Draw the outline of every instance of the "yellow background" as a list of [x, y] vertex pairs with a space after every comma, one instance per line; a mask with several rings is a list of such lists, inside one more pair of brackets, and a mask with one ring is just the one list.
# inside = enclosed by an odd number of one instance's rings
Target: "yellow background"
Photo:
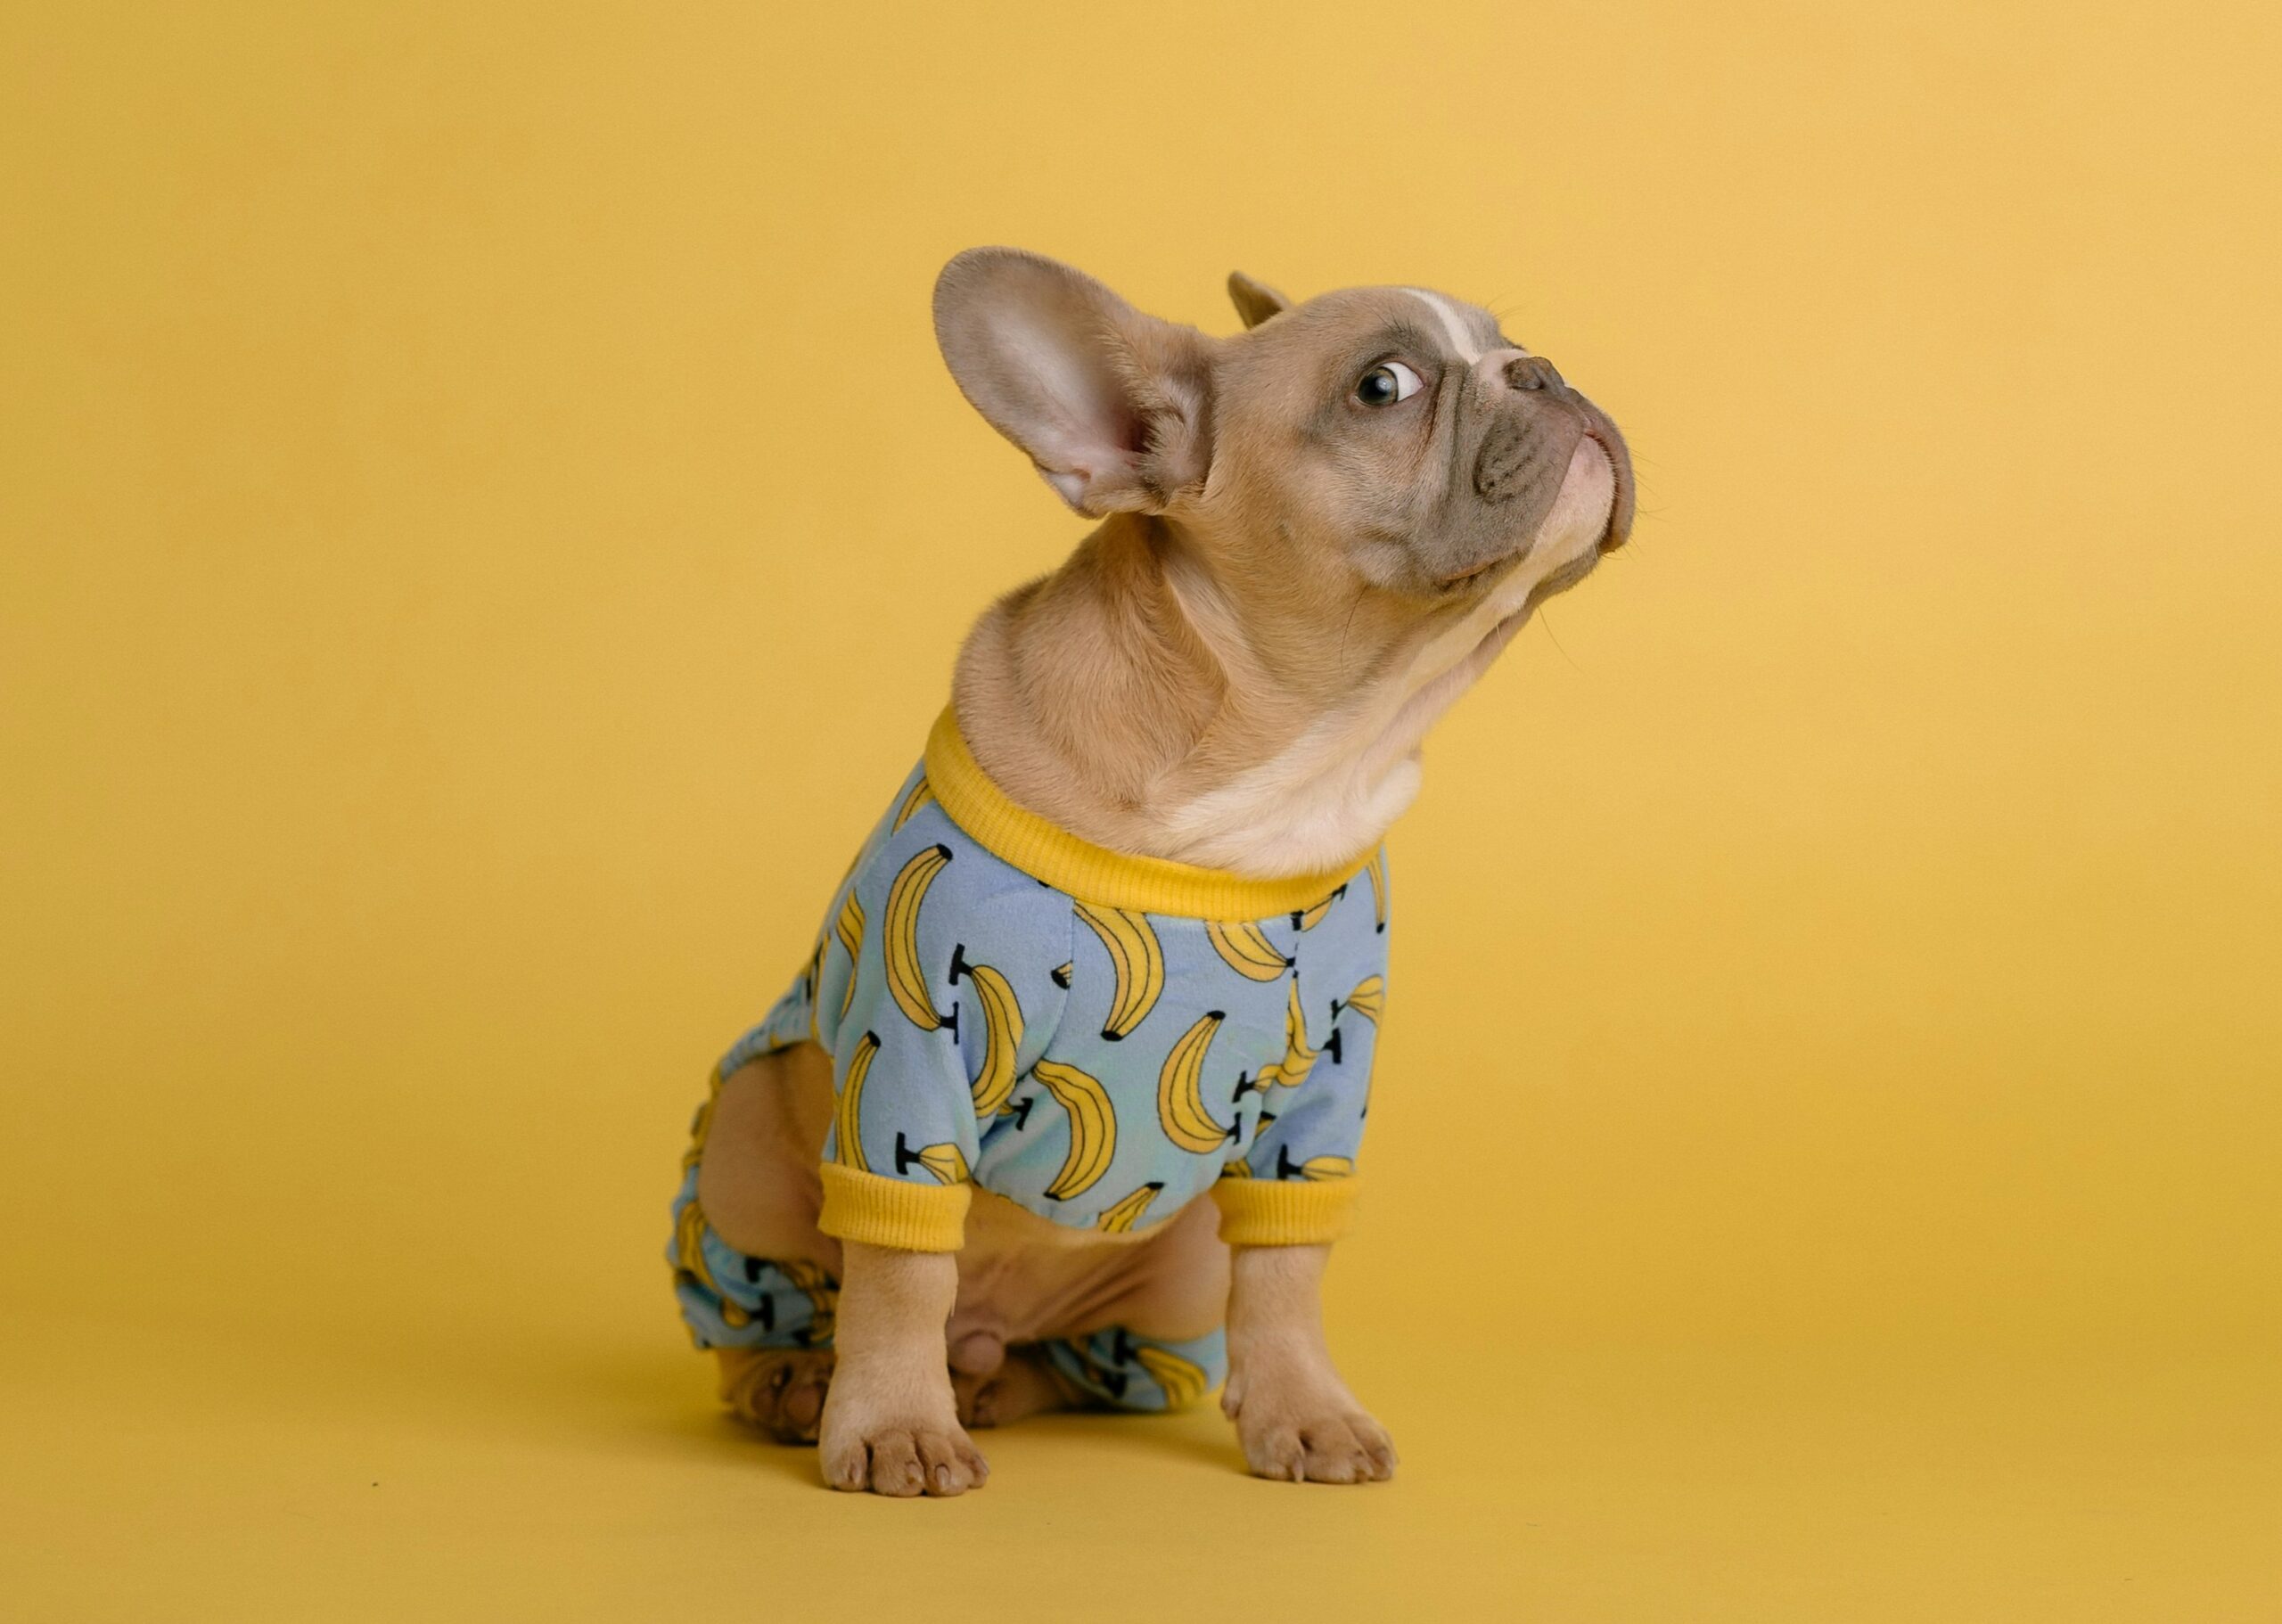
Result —
[[[1399, 1616], [1613, 1620], [2272, 1620], [2282, 1474], [2278, 791], [2278, 28], [2269, 6], [1686, 4], [848, 7], [81, 4], [0, 19], [0, 1611], [25, 1619]], [[1235, 266], [1295, 291], [1410, 279], [1489, 302], [1628, 428], [1645, 492], [1635, 544], [1530, 631], [1433, 740], [1424, 800], [1394, 836], [1402, 919], [1362, 1231], [1337, 1259], [1330, 1316], [1343, 1364], [1404, 1448], [1400, 1481], [1359, 1493], [1252, 1483], [1219, 1419], [1059, 1420], [991, 1438], [991, 1488], [951, 1505], [851, 1501], [714, 1418], [658, 1258], [675, 1157], [709, 1061], [791, 974], [850, 848], [915, 755], [965, 624], [992, 595], [1059, 559], [1080, 529], [959, 400], [932, 350], [926, 293], [948, 253], [991, 241], [1067, 257], [1159, 313], [1227, 332], [1220, 280]]]

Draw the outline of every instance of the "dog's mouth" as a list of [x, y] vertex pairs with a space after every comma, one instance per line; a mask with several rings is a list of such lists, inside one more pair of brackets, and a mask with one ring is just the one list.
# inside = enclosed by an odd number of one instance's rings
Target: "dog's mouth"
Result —
[[1629, 538], [1636, 512], [1635, 480], [1628, 448], [1621, 435], [1605, 414], [1588, 404], [1586, 437], [1603, 452], [1611, 470], [1613, 489], [1607, 523], [1595, 550], [1600, 554], [1613, 552]]
[[[1621, 433], [1598, 408], [1588, 408], [1583, 442], [1596, 447], [1609, 471], [1611, 495], [1601, 532], [1590, 550], [1582, 555], [1585, 570], [1565, 565], [1558, 573], [1572, 585], [1598, 556], [1620, 548], [1629, 537], [1635, 513], [1635, 484], [1629, 452]], [[1499, 554], [1434, 578], [1434, 589], [1447, 596], [1476, 595], [1492, 586], [1513, 567], [1527, 558], [1535, 548], [1539, 537], [1534, 535]]]
[[1435, 583], [1438, 588], [1447, 593], [1458, 594], [1487, 582], [1490, 576], [1519, 560], [1528, 550], [1528, 545], [1520, 547], [1461, 571], [1439, 578]]

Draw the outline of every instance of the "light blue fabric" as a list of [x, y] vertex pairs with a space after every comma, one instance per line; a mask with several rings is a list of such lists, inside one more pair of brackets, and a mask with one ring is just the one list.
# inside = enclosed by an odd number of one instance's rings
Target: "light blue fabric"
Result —
[[[1115, 1032], [1120, 985], [1112, 950], [1071, 898], [1014, 867], [972, 840], [932, 798], [911, 804], [923, 775], [912, 774], [826, 908], [818, 953], [761, 1023], [740, 1039], [720, 1063], [725, 1076], [756, 1055], [814, 1037], [834, 1058], [834, 1088], [844, 1096], [852, 1065], [864, 1061], [858, 1113], [862, 1164], [874, 1174], [934, 1185], [943, 1181], [918, 1154], [929, 1147], [955, 1147], [976, 1184], [1062, 1226], [1094, 1226], [1124, 1202], [1137, 1228], [1166, 1219], [1221, 1177], [1315, 1178], [1350, 1175], [1363, 1131], [1386, 964], [1388, 906], [1383, 861], [1315, 907], [1244, 924], [1287, 963], [1258, 980], [1233, 965], [1203, 920], [1141, 915], [1163, 961], [1162, 988], [1128, 1030]], [[977, 965], [1003, 975], [1022, 1013], [1012, 1092], [1001, 1108], [979, 1120], [973, 1095], [985, 1070], [991, 1037]], [[1196, 1100], [1220, 1141], [1206, 1150], [1177, 1144], [1162, 1119], [1161, 1084], [1170, 1056], [1204, 1023]], [[1038, 1074], [1041, 1061], [1099, 1083], [1114, 1121], [1114, 1151], [1072, 1168], [1073, 1112]], [[933, 870], [905, 938], [930, 1025], [916, 1019], [891, 992], [891, 891], [915, 860]], [[838, 929], [851, 891], [863, 915], [858, 950], [850, 956]], [[1292, 1083], [1294, 1009], [1305, 1077]], [[842, 1161], [837, 1125], [823, 1156]]]
[[[829, 1348], [835, 1323], [838, 1283], [815, 1264], [784, 1263], [749, 1257], [726, 1243], [694, 1210], [699, 1173], [694, 1164], [687, 1168], [671, 1207], [674, 1226], [665, 1256], [674, 1273], [674, 1290], [684, 1321], [697, 1348]], [[683, 1235], [694, 1233], [696, 1243], [694, 1256], [685, 1246]]]
[[[837, 1280], [814, 1264], [756, 1259], [737, 1251], [694, 1212], [699, 1171], [689, 1166], [672, 1205], [675, 1237], [665, 1250], [681, 1314], [697, 1349], [819, 1349], [832, 1348], [836, 1322]], [[1160, 1412], [1194, 1403], [1226, 1379], [1225, 1332], [1219, 1328], [1189, 1341], [1164, 1341], [1113, 1325], [1082, 1336], [1046, 1341], [1038, 1346], [1062, 1379], [1096, 1405], [1138, 1412]], [[695, 1235], [695, 1258], [685, 1252], [680, 1237], [685, 1231]]]

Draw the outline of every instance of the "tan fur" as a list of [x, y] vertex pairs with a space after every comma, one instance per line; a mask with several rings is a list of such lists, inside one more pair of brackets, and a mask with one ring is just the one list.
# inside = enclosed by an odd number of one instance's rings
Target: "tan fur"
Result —
[[[1059, 570], [1007, 594], [980, 619], [961, 651], [952, 690], [965, 734], [981, 767], [1016, 801], [1098, 845], [1272, 878], [1360, 859], [1416, 792], [1424, 734], [1506, 645], [1539, 601], [1575, 583], [1628, 534], [1632, 505], [1629, 457], [1612, 421], [1478, 308], [1419, 289], [1356, 289], [1299, 304], [1240, 274], [1228, 285], [1246, 331], [1222, 340], [1146, 316], [1068, 267], [1011, 250], [960, 255], [938, 282], [934, 316], [945, 357], [962, 390], [1073, 507], [1104, 521]], [[841, 1275], [836, 1351], [723, 1356], [723, 1392], [732, 1407], [784, 1435], [819, 1437], [827, 1481], [891, 1494], [957, 1494], [988, 1475], [962, 1423], [1056, 1407], [1070, 1398], [1020, 1345], [1114, 1325], [1173, 1340], [1203, 1333], [1226, 1313], [1231, 1372], [1223, 1400], [1252, 1470], [1266, 1477], [1356, 1483], [1391, 1474], [1393, 1447], [1334, 1371], [1319, 1322], [1324, 1246], [1246, 1250], [1231, 1259], [1203, 1201], [1137, 1240], [1070, 1231], [978, 1191], [964, 1251], [953, 1258], [841, 1246], [816, 1231], [818, 1153], [831, 1108], [830, 1061], [806, 1045], [756, 1062], [724, 1083], [701, 1171], [700, 1204], [725, 1240], [753, 1256], [809, 1258]], [[1398, 361], [1421, 385], [1389, 404], [1365, 399], [1358, 378]]]
[[1244, 327], [1250, 329], [1290, 308], [1292, 301], [1278, 291], [1240, 272], [1231, 272], [1227, 281], [1227, 290]]
[[1320, 1286], [1330, 1248], [1319, 1245], [1243, 1249], [1236, 1253], [1227, 1324], [1230, 1372], [1222, 1396], [1222, 1411], [1235, 1422], [1249, 1467], [1258, 1475], [1291, 1480], [1351, 1483], [1391, 1478], [1398, 1460], [1390, 1437], [1350, 1393], [1332, 1363], [1320, 1316]]
[[[1451, 432], [1403, 436], [1326, 434], [1325, 412], [1374, 335], [1391, 327], [1446, 365], [1490, 379], [1527, 353], [1498, 340], [1488, 313], [1441, 300], [1474, 324], [1482, 359], [1465, 365], [1439, 313], [1406, 289], [1353, 290], [1295, 307], [1250, 278], [1231, 278], [1252, 329], [1221, 340], [1148, 317], [1059, 266], [1050, 278], [1069, 299], [1073, 278], [1102, 310], [1097, 325], [1124, 370], [1162, 365], [1183, 380], [1209, 377], [1208, 427], [1182, 423], [1181, 444], [1210, 431], [1210, 462], [1198, 477], [1132, 509], [1133, 480], [1108, 476], [1120, 506], [1057, 572], [1012, 592], [986, 613], [963, 647], [953, 694], [976, 759], [1014, 799], [1098, 844], [1270, 877], [1329, 866], [1374, 845], [1416, 791], [1415, 750], [1435, 714], [1403, 716], [1402, 704], [1485, 650], [1442, 701], [1471, 682], [1540, 598], [1575, 583], [1599, 551], [1621, 544], [1629, 520], [1629, 461], [1612, 422], [1583, 397], [1475, 388], [1470, 399], [1506, 393], [1533, 408], [1572, 470], [1541, 508], [1519, 515], [1453, 489]], [[976, 293], [989, 267], [1014, 263], [1026, 283], [1039, 273], [1030, 257], [982, 250], [955, 262], [937, 302], [947, 358], [989, 417], [1055, 474], [1074, 436], [1022, 428], [1015, 405], [960, 371], [981, 339], [943, 308]], [[1292, 791], [1301, 809], [1237, 807], [1221, 824], [1197, 816], [1240, 782], [1298, 752], [1309, 758]], [[1563, 502], [1563, 496], [1598, 480], [1598, 500]], [[1534, 531], [1506, 521], [1535, 516]]]
[[[891, 1493], [960, 1493], [982, 1479], [960, 1464], [973, 1448], [964, 1428], [1002, 1424], [1073, 1399], [1022, 1345], [1080, 1335], [1114, 1325], [1170, 1341], [1201, 1336], [1219, 1323], [1229, 1295], [1230, 1264], [1210, 1201], [1193, 1202], [1170, 1220], [1135, 1234], [1112, 1235], [1056, 1225], [988, 1192], [976, 1191], [964, 1247], [954, 1260], [847, 1247], [815, 1227], [822, 1196], [817, 1168], [833, 1100], [831, 1060], [817, 1045], [802, 1044], [755, 1060], [725, 1079], [711, 1116], [700, 1169], [699, 1201], [709, 1222], [728, 1244], [751, 1256], [816, 1261], [841, 1278], [834, 1349], [761, 1353], [726, 1349], [719, 1353], [721, 1398], [734, 1413], [791, 1443], [823, 1439], [827, 1481]], [[848, 1337], [851, 1308], [858, 1325], [879, 1329], [852, 1362]], [[949, 1464], [940, 1480], [914, 1464]]]

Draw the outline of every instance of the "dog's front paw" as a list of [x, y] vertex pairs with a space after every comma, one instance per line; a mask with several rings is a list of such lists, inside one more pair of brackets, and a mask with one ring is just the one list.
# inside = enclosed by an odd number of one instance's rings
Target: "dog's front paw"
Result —
[[1385, 1480], [1392, 1477], [1398, 1458], [1388, 1433], [1336, 1382], [1242, 1382], [1232, 1379], [1223, 1395], [1223, 1410], [1234, 1420], [1248, 1467], [1254, 1475], [1271, 1480], [1348, 1484]]
[[958, 1422], [947, 1386], [939, 1402], [906, 1394], [881, 1395], [882, 1402], [851, 1390], [844, 1369], [835, 1381], [825, 1407], [819, 1442], [819, 1459], [825, 1481], [834, 1489], [899, 1497], [956, 1495], [985, 1484], [989, 1465]]

